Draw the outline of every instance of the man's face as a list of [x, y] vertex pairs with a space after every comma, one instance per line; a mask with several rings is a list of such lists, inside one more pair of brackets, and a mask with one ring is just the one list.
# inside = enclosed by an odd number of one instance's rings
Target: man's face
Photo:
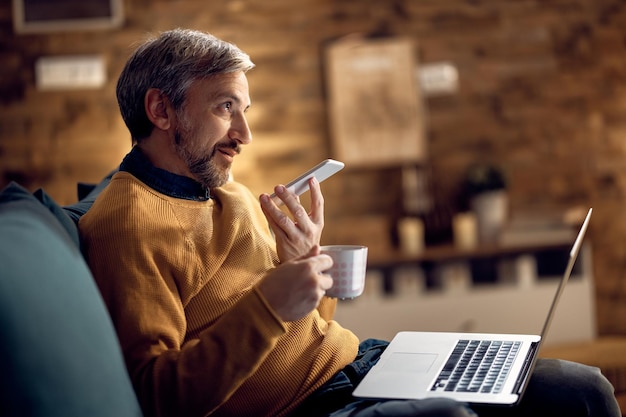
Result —
[[224, 185], [228, 179], [233, 157], [241, 152], [241, 145], [250, 143], [252, 136], [245, 115], [250, 103], [247, 79], [244, 72], [217, 75], [207, 79], [194, 81], [187, 91], [186, 101], [177, 113], [177, 125], [175, 131], [175, 147], [177, 154], [187, 166], [191, 175], [206, 188], [212, 188]]

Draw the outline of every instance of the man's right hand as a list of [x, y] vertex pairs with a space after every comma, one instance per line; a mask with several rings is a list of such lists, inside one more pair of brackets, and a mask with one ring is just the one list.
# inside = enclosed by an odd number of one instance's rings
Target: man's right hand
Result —
[[259, 284], [258, 288], [267, 301], [282, 320], [287, 321], [294, 321], [303, 317], [316, 308], [327, 290], [332, 287], [333, 281], [331, 277], [321, 272], [331, 268], [333, 263], [332, 259], [326, 255], [319, 254], [319, 247], [315, 247], [309, 255], [283, 263], [267, 274]]

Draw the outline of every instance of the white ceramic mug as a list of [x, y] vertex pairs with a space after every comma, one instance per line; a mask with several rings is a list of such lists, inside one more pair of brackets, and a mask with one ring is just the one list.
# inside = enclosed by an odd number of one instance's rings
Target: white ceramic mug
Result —
[[332, 268], [326, 271], [333, 279], [333, 285], [330, 289], [326, 291], [326, 296], [342, 299], [354, 298], [362, 294], [364, 289], [366, 272], [368, 247], [356, 245], [327, 245], [320, 248], [322, 254], [326, 254], [332, 258], [334, 262]]

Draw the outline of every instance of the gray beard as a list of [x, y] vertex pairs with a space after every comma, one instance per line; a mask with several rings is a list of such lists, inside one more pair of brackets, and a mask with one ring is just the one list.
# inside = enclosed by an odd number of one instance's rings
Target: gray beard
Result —
[[221, 169], [212, 162], [212, 160], [216, 152], [216, 147], [214, 147], [208, 156], [199, 156], [185, 146], [186, 142], [179, 131], [177, 130], [175, 134], [175, 148], [177, 153], [183, 160], [194, 177], [206, 190], [217, 187], [223, 186], [229, 179], [229, 169]]

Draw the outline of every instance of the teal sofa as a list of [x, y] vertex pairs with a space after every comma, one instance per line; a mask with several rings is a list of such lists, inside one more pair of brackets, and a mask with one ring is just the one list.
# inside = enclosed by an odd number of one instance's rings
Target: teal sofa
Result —
[[0, 416], [67, 417], [140, 417], [141, 412], [128, 375], [114, 329], [89, 270], [81, 254], [77, 226], [78, 219], [88, 209], [100, 190], [107, 184], [103, 181], [75, 205], [64, 207], [58, 206], [42, 189], [32, 193], [14, 182], [0, 192], [0, 359]]

